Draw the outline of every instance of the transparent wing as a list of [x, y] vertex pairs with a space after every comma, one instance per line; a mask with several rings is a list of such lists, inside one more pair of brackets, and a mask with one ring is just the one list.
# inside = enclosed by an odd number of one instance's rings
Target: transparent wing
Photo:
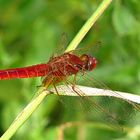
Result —
[[56, 54], [54, 55], [60, 55], [64, 53], [68, 44], [68, 37], [66, 33], [64, 32], [63, 32], [56, 46], [56, 49], [55, 50]]
[[[58, 86], [59, 88], [56, 89], [58, 90], [60, 97], [59, 95], [59, 99], [64, 107], [63, 112], [70, 115], [63, 116], [65, 117], [60, 121], [80, 121], [78, 120], [87, 121], [96, 121], [104, 123], [116, 129], [122, 130], [124, 128], [120, 125], [126, 125], [133, 116], [134, 114], [135, 116], [135, 108], [133, 107], [134, 103], [132, 105], [131, 103], [124, 100], [112, 97], [103, 96], [97, 97], [99, 96], [89, 96], [91, 97], [86, 96], [86, 93], [76, 87], [75, 87], [73, 91], [73, 79], [69, 78], [65, 81], [63, 81], [63, 84], [66, 86], [62, 87]], [[72, 90], [76, 96], [73, 96], [69, 95], [67, 89]], [[82, 76], [80, 74], [80, 78], [77, 79], [77, 84], [82, 82], [80, 80]], [[117, 94], [112, 91], [111, 95], [112, 94]], [[62, 93], [66, 94], [62, 96]], [[90, 77], [87, 81], [89, 82]], [[95, 84], [97, 82], [96, 80]]]

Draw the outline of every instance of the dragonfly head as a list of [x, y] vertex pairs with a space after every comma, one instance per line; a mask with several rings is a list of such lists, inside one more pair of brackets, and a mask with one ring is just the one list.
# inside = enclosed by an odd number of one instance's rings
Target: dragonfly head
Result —
[[97, 62], [96, 58], [86, 54], [81, 55], [80, 57], [84, 64], [83, 67], [84, 69], [89, 71], [93, 70], [96, 66]]

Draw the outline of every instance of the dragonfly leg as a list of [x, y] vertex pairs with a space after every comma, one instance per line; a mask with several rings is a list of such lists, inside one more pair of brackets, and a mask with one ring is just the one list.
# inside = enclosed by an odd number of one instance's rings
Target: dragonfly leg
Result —
[[59, 95], [60, 95], [55, 84], [53, 82], [53, 85], [58, 96]]
[[76, 83], [76, 77], [77, 75], [75, 73], [72, 86], [72, 90], [78, 94], [76, 95], [83, 96], [75, 89]]

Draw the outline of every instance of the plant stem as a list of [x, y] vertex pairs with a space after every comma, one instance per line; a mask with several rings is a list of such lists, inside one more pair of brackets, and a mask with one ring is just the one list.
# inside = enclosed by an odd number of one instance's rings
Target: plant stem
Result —
[[[43, 90], [41, 92], [37, 92], [40, 93], [37, 97], [33, 99], [17, 117], [8, 129], [2, 136], [0, 139], [1, 140], [7, 140], [11, 138], [15, 133], [23, 124], [31, 115], [37, 108], [46, 96], [47, 94], [48, 96], [49, 92], [45, 93], [47, 92]], [[100, 5], [98, 9], [96, 10], [85, 24], [81, 29], [79, 32], [72, 41], [66, 50], [67, 51], [65, 52], [70, 51], [76, 48], [85, 35], [96, 21], [100, 16], [103, 12], [108, 6], [110, 4], [112, 0], [103, 0], [103, 1]]]
[[11, 138], [15, 133], [23, 124], [31, 115], [37, 108], [45, 97], [50, 93], [46, 91], [44, 91], [42, 90], [40, 94], [38, 94], [38, 96], [31, 101], [18, 115], [16, 118], [7, 130], [2, 136], [0, 139], [1, 140], [7, 140]]
[[76, 49], [76, 48], [87, 33], [94, 24], [104, 11], [109, 5], [112, 1], [113, 0], [103, 0], [103, 1], [98, 8], [91, 16], [83, 26], [72, 41], [71, 42], [65, 51], [66, 52], [72, 51], [72, 50]]
[[[90, 87], [77, 85], [74, 87], [78, 90], [79, 88], [79, 94], [80, 92], [84, 93], [85, 96], [108, 96], [112, 97], [119, 98], [126, 101], [130, 101], [134, 103], [140, 104], [140, 96], [138, 95], [133, 94], [124, 92], [116, 91], [102, 89]], [[61, 92], [61, 95], [68, 96], [78, 96], [78, 94], [75, 94], [75, 93], [72, 89], [71, 85], [63, 86], [65, 85], [59, 85], [58, 87], [57, 85], [57, 90], [60, 94]], [[51, 91], [52, 92], [55, 94], [57, 94], [55, 90], [55, 89], [52, 88]]]

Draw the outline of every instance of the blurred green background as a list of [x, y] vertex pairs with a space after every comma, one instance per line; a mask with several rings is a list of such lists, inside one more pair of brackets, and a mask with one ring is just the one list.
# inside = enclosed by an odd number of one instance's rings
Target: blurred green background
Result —
[[[70, 42], [85, 22], [96, 9], [102, 0], [91, 0], [37, 0], [0, 0], [0, 69], [26, 66], [40, 63], [47, 62], [54, 52], [59, 43], [62, 33], [65, 32], [68, 37], [68, 43]], [[101, 41], [101, 48], [98, 48], [97, 53], [95, 54], [98, 61], [97, 67], [93, 73], [98, 81], [102, 81], [111, 89], [124, 91], [134, 93], [140, 95], [140, 0], [113, 0], [113, 2], [96, 23], [95, 25], [86, 36], [79, 46], [81, 47], [94, 45], [96, 41]], [[140, 125], [137, 124], [140, 122], [140, 115], [136, 113], [134, 117], [131, 121], [131, 130], [123, 134], [117, 131], [113, 131], [105, 127], [103, 123], [96, 124], [93, 122], [82, 123], [75, 125], [70, 124], [66, 125], [61, 125], [60, 120], [67, 115], [70, 119], [74, 117], [69, 111], [65, 114], [58, 104], [58, 100], [52, 97], [48, 97], [20, 129], [12, 139], [16, 140], [20, 139], [25, 140], [42, 140], [46, 139], [51, 140], [57, 139], [61, 140], [63, 135], [65, 140], [76, 140], [74, 139], [83, 140], [90, 140], [94, 139], [109, 140], [115, 139], [122, 140], [128, 139], [133, 140], [140, 139]], [[31, 100], [37, 90], [37, 86], [41, 84], [41, 78], [34, 78], [32, 79], [23, 79], [0, 81], [0, 135], [2, 135], [9, 126], [16, 116]]]

